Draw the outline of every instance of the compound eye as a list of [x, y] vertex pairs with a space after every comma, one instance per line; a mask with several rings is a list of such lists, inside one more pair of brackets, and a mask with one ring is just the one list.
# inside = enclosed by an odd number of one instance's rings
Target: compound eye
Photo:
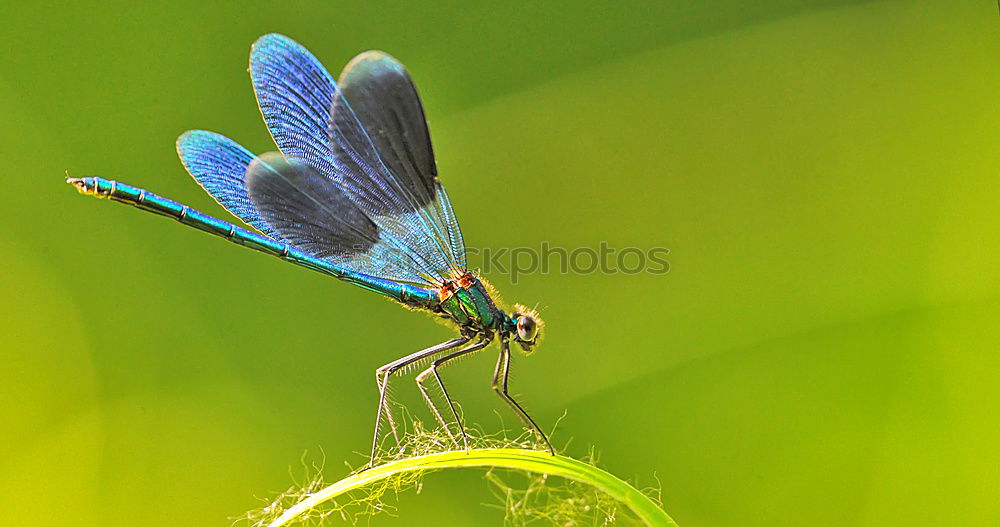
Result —
[[517, 322], [517, 333], [519, 340], [529, 342], [535, 339], [538, 329], [536, 321], [532, 318], [528, 316], [519, 316]]

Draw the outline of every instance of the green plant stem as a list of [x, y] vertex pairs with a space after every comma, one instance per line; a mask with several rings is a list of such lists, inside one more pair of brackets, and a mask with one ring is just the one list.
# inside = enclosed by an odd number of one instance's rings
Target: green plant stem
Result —
[[471, 467], [498, 467], [563, 477], [596, 487], [628, 507], [647, 525], [655, 527], [668, 526], [676, 527], [676, 523], [650, 498], [624, 481], [609, 473], [589, 464], [567, 457], [543, 452], [519, 449], [476, 449], [467, 451], [452, 451], [396, 460], [350, 476], [334, 483], [311, 495], [287, 510], [268, 527], [280, 527], [288, 524], [302, 514], [337, 496], [404, 472], [433, 471], [441, 469]]

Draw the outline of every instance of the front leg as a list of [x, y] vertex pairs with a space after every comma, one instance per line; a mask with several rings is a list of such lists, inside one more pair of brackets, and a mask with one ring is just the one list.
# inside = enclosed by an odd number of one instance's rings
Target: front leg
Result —
[[386, 396], [389, 380], [393, 373], [409, 365], [434, 355], [463, 345], [469, 341], [470, 337], [463, 336], [422, 350], [382, 366], [376, 370], [376, 377], [379, 393], [379, 399], [370, 461], [368, 467], [372, 468], [376, 456], [381, 422], [383, 411], [385, 412], [394, 436], [398, 445], [399, 441], [398, 433], [388, 407]]
[[536, 434], [545, 444], [552, 455], [556, 455], [553, 448], [547, 437], [541, 429], [527, 413], [508, 393], [508, 384], [510, 365], [509, 337], [505, 334], [501, 336], [501, 351], [493, 378], [492, 385], [494, 390], [511, 408], [515, 413], [529, 428], [533, 429]]

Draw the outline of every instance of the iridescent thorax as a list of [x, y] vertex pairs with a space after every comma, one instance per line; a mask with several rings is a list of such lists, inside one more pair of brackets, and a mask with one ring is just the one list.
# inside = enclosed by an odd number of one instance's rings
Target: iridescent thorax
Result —
[[467, 272], [454, 280], [447, 280], [443, 286], [438, 290], [439, 309], [443, 316], [456, 322], [460, 327], [479, 330], [499, 329], [506, 318], [495, 304], [483, 282], [476, 278], [471, 272]]

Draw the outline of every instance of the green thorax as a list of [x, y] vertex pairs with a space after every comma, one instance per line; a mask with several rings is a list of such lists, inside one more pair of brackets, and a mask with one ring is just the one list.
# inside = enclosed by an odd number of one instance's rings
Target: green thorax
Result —
[[503, 322], [503, 315], [496, 306], [487, 290], [481, 282], [470, 274], [444, 288], [443, 298], [438, 306], [444, 317], [454, 320], [461, 327], [470, 327], [478, 329], [495, 329]]

